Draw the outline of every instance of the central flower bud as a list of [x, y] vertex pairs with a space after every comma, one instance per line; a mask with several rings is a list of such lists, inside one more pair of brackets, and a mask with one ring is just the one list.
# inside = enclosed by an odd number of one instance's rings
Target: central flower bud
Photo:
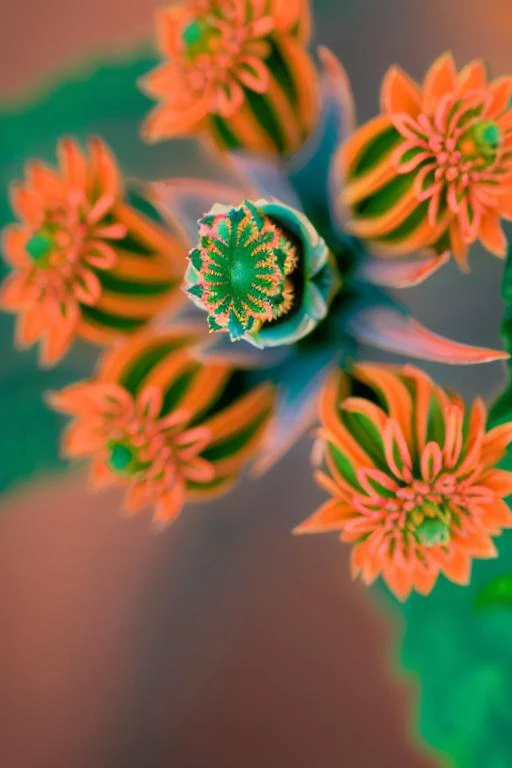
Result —
[[198, 221], [199, 245], [190, 252], [185, 279], [186, 291], [197, 306], [207, 312], [210, 331], [227, 331], [233, 341], [243, 339], [260, 348], [292, 344], [312, 332], [327, 315], [329, 303], [341, 284], [340, 276], [326, 244], [304, 214], [278, 201], [261, 199], [254, 202], [246, 201], [236, 207], [217, 204]]
[[258, 332], [264, 323], [286, 314], [293, 302], [293, 288], [288, 278], [297, 266], [297, 257], [295, 245], [277, 225], [251, 202], [245, 201], [240, 207], [219, 211], [214, 210], [199, 221], [200, 247], [191, 252], [190, 261], [197, 274], [197, 279], [188, 288], [189, 294], [196, 298], [207, 311], [210, 331], [227, 331], [233, 340], [241, 339], [245, 334]]

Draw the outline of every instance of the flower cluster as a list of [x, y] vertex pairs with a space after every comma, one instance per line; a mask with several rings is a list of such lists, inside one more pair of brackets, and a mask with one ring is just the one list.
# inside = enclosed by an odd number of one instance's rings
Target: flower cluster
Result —
[[479, 239], [494, 255], [503, 256], [508, 244], [500, 220], [512, 218], [512, 77], [488, 81], [483, 64], [474, 61], [458, 72], [450, 53], [434, 62], [421, 87], [397, 67], [390, 68], [382, 85], [381, 114], [360, 127], [354, 126], [352, 95], [342, 65], [324, 47], [312, 54], [307, 0], [184, 0], [159, 14], [158, 35], [164, 62], [142, 80], [142, 88], [159, 102], [142, 127], [143, 138], [153, 141], [185, 135], [205, 139], [224, 169], [225, 183], [186, 179], [126, 184], [113, 154], [100, 139], [91, 139], [85, 153], [72, 138], [59, 141], [57, 169], [33, 160], [26, 165], [26, 182], [11, 185], [12, 206], [19, 221], [4, 232], [4, 253], [11, 270], [1, 290], [2, 307], [18, 314], [17, 340], [23, 347], [41, 339], [43, 363], [56, 363], [77, 338], [108, 345], [92, 377], [51, 395], [51, 406], [73, 418], [61, 444], [66, 457], [91, 459], [91, 485], [120, 484], [126, 489], [125, 508], [129, 513], [151, 506], [158, 526], [174, 520], [186, 503], [227, 492], [251, 460], [259, 472], [269, 469], [313, 423], [320, 402], [320, 429], [314, 454], [319, 482], [332, 497], [296, 530], [301, 533], [334, 530], [352, 547], [352, 573], [371, 584], [379, 575], [401, 600], [414, 590], [427, 595], [441, 574], [460, 584], [468, 583], [472, 559], [495, 556], [494, 540], [512, 520], [505, 498], [512, 493], [512, 473], [496, 468], [512, 439], [512, 426], [501, 401], [499, 426], [487, 427], [486, 406], [479, 400], [468, 410], [460, 396], [444, 391], [418, 368], [358, 363], [361, 345], [412, 358], [465, 366], [509, 358], [508, 353], [447, 339], [422, 326], [387, 289], [404, 289], [424, 281], [452, 257], [466, 270], [469, 246]]

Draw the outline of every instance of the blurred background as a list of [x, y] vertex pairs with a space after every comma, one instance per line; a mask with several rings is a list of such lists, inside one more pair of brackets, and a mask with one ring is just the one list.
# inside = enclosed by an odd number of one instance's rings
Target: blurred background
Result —
[[[0, 328], [0, 491], [0, 617], [0, 764], [6, 768], [247, 768], [425, 768], [445, 763], [442, 753], [430, 751], [419, 737], [419, 674], [427, 679], [426, 666], [410, 661], [425, 635], [417, 628], [441, 622], [448, 602], [433, 602], [430, 616], [423, 601], [401, 611], [380, 589], [369, 591], [349, 580], [347, 551], [333, 537], [293, 538], [289, 531], [323, 499], [310, 476], [308, 439], [257, 485], [247, 480], [219, 504], [190, 508], [163, 536], [150, 533], [148, 516], [128, 521], [120, 518], [118, 494], [87, 495], [83, 474], [55, 469], [57, 423], [40, 404], [42, 392], [63, 382], [51, 373], [37, 373], [34, 355], [13, 352], [11, 319], [3, 318]], [[201, 173], [190, 141], [141, 150], [136, 133], [144, 105], [133, 80], [152, 65], [151, 38], [156, 0], [25, 0], [3, 4], [0, 31], [0, 170], [3, 186], [19, 174], [26, 154], [51, 157], [59, 132], [100, 132], [113, 147], [127, 172], [144, 177]], [[459, 64], [483, 56], [496, 74], [512, 71], [512, 4], [507, 0], [316, 0], [316, 38], [340, 55], [352, 80], [361, 120], [377, 112], [379, 83], [386, 68], [395, 61], [419, 79], [436, 55], [451, 47]], [[501, 263], [474, 249], [471, 276], [463, 279], [451, 264], [425, 285], [401, 295], [423, 323], [458, 340], [491, 346], [499, 344]], [[456, 386], [466, 397], [497, 392], [505, 379], [499, 363], [466, 371], [431, 365], [430, 370], [442, 383]], [[61, 375], [71, 378], [90, 369], [90, 352], [78, 349]], [[409, 648], [408, 674], [402, 671], [398, 661], [403, 638]], [[431, 711], [444, 704], [439, 685], [427, 698]], [[511, 762], [478, 763], [479, 768], [506, 768]], [[442, 674], [447, 689], [451, 670], [447, 662]], [[449, 737], [438, 738], [436, 746], [451, 743]]]

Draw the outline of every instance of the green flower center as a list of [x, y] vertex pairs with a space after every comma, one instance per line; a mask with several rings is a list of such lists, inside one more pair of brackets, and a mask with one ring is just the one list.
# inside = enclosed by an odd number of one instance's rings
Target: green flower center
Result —
[[235, 256], [232, 263], [231, 272], [231, 281], [232, 285], [236, 290], [244, 292], [249, 291], [255, 275], [255, 271], [252, 265], [244, 260], [243, 256], [238, 258]]
[[197, 44], [201, 39], [203, 32], [201, 25], [196, 19], [187, 25], [184, 29], [182, 34], [182, 38], [185, 45], [190, 46]]
[[200, 222], [201, 246], [190, 253], [190, 260], [196, 276], [193, 283], [188, 289], [189, 293], [199, 299], [209, 315], [210, 330], [228, 330], [233, 340], [240, 338], [246, 333], [257, 332], [263, 322], [271, 321], [288, 311], [293, 298], [293, 290], [286, 277], [295, 269], [297, 262], [295, 247], [275, 224], [250, 202], [246, 200], [240, 207], [228, 209], [226, 213], [206, 215]]
[[219, 38], [219, 32], [206, 21], [203, 19], [194, 19], [183, 28], [181, 35], [182, 40], [185, 46], [187, 56], [192, 59], [201, 54], [207, 53], [211, 50], [213, 42]]
[[42, 229], [35, 233], [28, 241], [26, 245], [26, 250], [31, 259], [39, 266], [43, 267], [48, 265], [49, 256], [54, 249], [55, 243], [50, 233], [44, 229]]
[[108, 446], [109, 452], [108, 463], [111, 469], [115, 472], [122, 475], [132, 475], [139, 471], [143, 466], [139, 459], [136, 451], [133, 447], [126, 443], [118, 442], [113, 442]]
[[416, 535], [420, 543], [427, 547], [439, 545], [448, 544], [450, 540], [450, 529], [446, 522], [439, 518], [426, 518], [416, 529]]
[[474, 127], [473, 132], [475, 142], [482, 152], [496, 151], [501, 144], [502, 136], [499, 126], [492, 121], [484, 121]]
[[491, 120], [484, 120], [472, 126], [463, 139], [461, 149], [465, 158], [472, 159], [478, 159], [480, 164], [487, 165], [491, 163], [495, 160], [497, 152], [502, 144], [503, 136], [498, 124]]

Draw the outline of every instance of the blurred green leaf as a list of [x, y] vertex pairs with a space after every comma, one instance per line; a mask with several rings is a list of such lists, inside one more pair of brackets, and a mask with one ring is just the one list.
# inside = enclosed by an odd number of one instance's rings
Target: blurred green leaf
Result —
[[[503, 278], [502, 289], [502, 297], [504, 304], [504, 310], [501, 330], [504, 347], [508, 353], [512, 355], [512, 246], [509, 247]], [[499, 396], [490, 411], [490, 421], [493, 425], [512, 420], [512, 357], [508, 364], [508, 383], [504, 390]]]
[[482, 609], [500, 606], [507, 607], [512, 609], [512, 574], [508, 574], [497, 577], [487, 584], [483, 586], [477, 594], [475, 600], [475, 607]]

